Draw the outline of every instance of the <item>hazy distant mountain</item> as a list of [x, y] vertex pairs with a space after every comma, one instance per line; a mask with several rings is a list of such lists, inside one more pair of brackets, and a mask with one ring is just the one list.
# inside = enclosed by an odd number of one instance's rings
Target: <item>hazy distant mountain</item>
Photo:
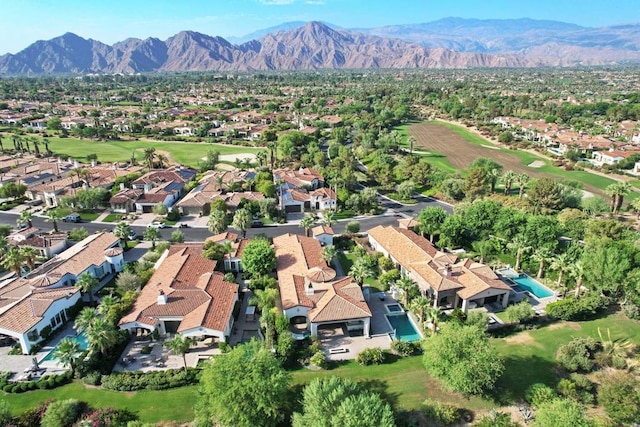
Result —
[[181, 32], [164, 41], [152, 38], [144, 39], [128, 39], [110, 46], [91, 40], [87, 40], [70, 33], [48, 41], [38, 41], [16, 55], [8, 54], [0, 57], [0, 73], [9, 74], [75, 73], [94, 72], [121, 72], [125, 73], [163, 71], [214, 71], [289, 70], [337, 68], [418, 68], [519, 67], [540, 65], [516, 55], [491, 55], [479, 53], [461, 53], [439, 48], [434, 49], [396, 39], [390, 39], [342, 30], [335, 30], [320, 22], [312, 22], [293, 30], [268, 34], [258, 41], [254, 40], [240, 45], [231, 44], [225, 39], [188, 31]]
[[[303, 26], [308, 23], [305, 21], [291, 21], [293, 22], [288, 22], [275, 26], [255, 31], [249, 34], [239, 37], [225, 37], [229, 42], [235, 44], [242, 44], [254, 40], [258, 40], [267, 35], [272, 33], [293, 30]], [[341, 29], [337, 26], [327, 22], [319, 21], [333, 29]]]

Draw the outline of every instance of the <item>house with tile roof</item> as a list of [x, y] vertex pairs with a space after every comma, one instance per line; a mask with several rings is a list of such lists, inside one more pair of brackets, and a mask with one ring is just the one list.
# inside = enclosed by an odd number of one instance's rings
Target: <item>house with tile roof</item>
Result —
[[23, 353], [28, 354], [34, 344], [41, 340], [41, 332], [48, 327], [55, 331], [70, 320], [68, 310], [80, 300], [82, 294], [74, 286], [79, 276], [88, 273], [103, 281], [122, 271], [124, 265], [123, 254], [119, 239], [111, 233], [102, 232], [89, 236], [70, 248], [52, 258], [23, 277], [10, 279], [0, 284], [0, 334], [16, 338], [20, 343]]
[[358, 284], [350, 277], [336, 277], [336, 273], [321, 257], [322, 247], [316, 239], [289, 233], [274, 238], [273, 243], [276, 255], [278, 284], [280, 299], [280, 304], [284, 314], [294, 323], [306, 323], [311, 335], [318, 335], [318, 328], [324, 325], [344, 325], [349, 330], [362, 330], [365, 336], [370, 336], [371, 311]]
[[119, 321], [119, 327], [134, 334], [158, 331], [160, 336], [177, 333], [187, 337], [212, 337], [225, 343], [233, 327], [233, 309], [238, 299], [238, 284], [226, 282], [222, 273], [215, 271], [216, 261], [202, 257], [203, 243], [184, 243], [171, 246], [158, 261], [156, 271], [142, 290], [131, 310]]
[[426, 239], [407, 229], [390, 226], [378, 226], [368, 231], [369, 243], [373, 249], [382, 253], [399, 266], [402, 275], [410, 277], [418, 284], [422, 292], [433, 299], [435, 307], [450, 308], [460, 308], [466, 313], [468, 309], [496, 303], [504, 307], [508, 306], [509, 294], [512, 289], [497, 276], [489, 266], [475, 262], [470, 259], [458, 259], [457, 255], [438, 250]]
[[44, 258], [49, 259], [67, 249], [67, 235], [65, 232], [51, 233], [41, 233], [38, 228], [32, 227], [26, 229], [17, 231], [7, 236], [7, 242], [11, 245], [19, 248], [26, 247], [31, 247], [38, 251], [39, 255]]
[[238, 239], [238, 234], [227, 231], [219, 234], [208, 237], [205, 242], [211, 241], [221, 245], [228, 243], [230, 244], [230, 251], [223, 256], [224, 270], [226, 272], [238, 272], [242, 271], [242, 262], [241, 264], [242, 253], [249, 241], [249, 239]]

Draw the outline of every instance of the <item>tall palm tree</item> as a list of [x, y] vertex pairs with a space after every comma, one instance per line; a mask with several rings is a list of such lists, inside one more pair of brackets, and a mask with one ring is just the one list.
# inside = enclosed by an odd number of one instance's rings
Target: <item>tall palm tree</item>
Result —
[[148, 227], [145, 231], [143, 236], [145, 240], [151, 241], [152, 245], [152, 249], [155, 249], [156, 245], [156, 242], [162, 237], [160, 231], [156, 228], [152, 227]]
[[574, 295], [576, 299], [579, 298], [583, 280], [584, 274], [584, 266], [581, 260], [578, 260], [571, 265], [569, 269], [569, 273], [576, 281], [576, 286]]
[[527, 242], [525, 237], [521, 235], [516, 235], [514, 239], [506, 245], [508, 248], [516, 251], [516, 262], [515, 269], [517, 272], [520, 268], [522, 256], [527, 252], [529, 252], [532, 248]]
[[268, 288], [266, 289], [257, 289], [254, 293], [250, 300], [250, 304], [257, 306], [261, 312], [269, 310], [275, 306], [275, 302], [277, 298], [277, 290], [274, 288]]
[[270, 157], [271, 169], [274, 170], [277, 159], [277, 143], [274, 141], [270, 141], [267, 145], [268, 150], [269, 149], [270, 153]]
[[123, 243], [124, 250], [128, 250], [128, 245], [129, 237], [132, 233], [132, 228], [125, 222], [123, 221], [118, 223], [114, 229], [114, 235], [120, 239]]
[[530, 178], [527, 174], [521, 173], [522, 174], [518, 174], [515, 180], [519, 187], [519, 194], [517, 198], [522, 199], [526, 185], [530, 180]]
[[351, 267], [349, 271], [349, 275], [351, 275], [359, 286], [362, 286], [365, 278], [373, 275], [373, 272], [369, 265], [361, 261], [359, 258]]
[[155, 156], [158, 162], [158, 165], [160, 169], [164, 169], [165, 165], [168, 161], [168, 159], [166, 155], [162, 154], [158, 154]]
[[315, 221], [313, 217], [309, 215], [306, 215], [300, 220], [299, 227], [304, 229], [305, 231], [305, 236], [309, 238], [309, 232], [311, 228], [315, 225]]
[[569, 257], [565, 252], [561, 254], [557, 255], [553, 258], [551, 263], [551, 267], [554, 271], [558, 271], [558, 278], [556, 286], [559, 288], [562, 286], [564, 288], [563, 282], [564, 274], [569, 271], [571, 265], [571, 261]]
[[59, 361], [62, 366], [70, 368], [72, 376], [74, 376], [78, 360], [80, 359], [81, 353], [80, 343], [71, 337], [65, 337], [57, 344], [53, 353], [53, 357]]
[[30, 272], [34, 269], [36, 261], [38, 257], [39, 253], [36, 249], [30, 246], [25, 246], [20, 249], [20, 253], [28, 267]]
[[155, 155], [156, 149], [152, 147], [149, 147], [144, 150], [144, 158], [147, 163], [148, 167], [149, 170], [153, 169], [153, 161], [155, 157]]
[[510, 194], [512, 185], [517, 176], [515, 172], [511, 170], [506, 170], [502, 176], [502, 179], [505, 185], [504, 189], [504, 193], [505, 195], [509, 195]]
[[639, 199], [635, 199], [630, 202], [630, 206], [633, 208], [636, 213], [636, 217], [639, 221], [640, 219], [640, 197]]
[[424, 329], [425, 316], [426, 312], [432, 305], [431, 301], [428, 297], [422, 296], [415, 298], [411, 301], [409, 305], [409, 309], [417, 316], [419, 320], [420, 326]]
[[97, 278], [92, 275], [88, 273], [84, 273], [77, 279], [79, 280], [75, 283], [75, 287], [79, 289], [83, 294], [87, 294], [89, 297], [89, 304], [91, 305], [93, 302], [93, 290], [98, 286], [99, 282]]
[[628, 194], [631, 190], [631, 185], [627, 182], [617, 182], [610, 185], [605, 189], [606, 194], [611, 195], [611, 213], [615, 215], [622, 206], [624, 200], [624, 196]]
[[32, 228], [33, 226], [32, 222], [33, 216], [32, 212], [29, 210], [23, 210], [20, 215], [18, 221], [18, 223], [27, 224], [29, 228]]
[[408, 136], [407, 141], [409, 145], [410, 149], [410, 154], [413, 154], [413, 151], [416, 140], [413, 136]]
[[335, 221], [335, 212], [327, 210], [323, 212], [323, 223], [327, 225], [328, 227], [332, 227], [332, 226]]
[[62, 216], [58, 210], [56, 209], [51, 209], [47, 212], [45, 221], [50, 222], [51, 222], [53, 226], [54, 232], [59, 232], [58, 225], [58, 221], [62, 220]]
[[96, 309], [89, 307], [84, 307], [79, 313], [76, 317], [74, 321], [74, 327], [78, 334], [80, 333], [88, 328], [100, 315]]
[[101, 299], [99, 304], [97, 310], [99, 314], [105, 316], [108, 320], [109, 316], [109, 312], [111, 308], [117, 305], [119, 301], [119, 297], [112, 295], [104, 295]]
[[2, 258], [1, 265], [6, 269], [12, 271], [19, 277], [21, 277], [21, 270], [25, 260], [22, 254], [18, 248], [12, 247], [5, 253]]
[[86, 328], [85, 333], [91, 352], [100, 352], [102, 356], [106, 356], [108, 349], [117, 343], [118, 337], [118, 333], [113, 324], [109, 322], [103, 317], [99, 316]]
[[442, 311], [437, 307], [430, 306], [425, 313], [427, 323], [428, 323], [433, 334], [437, 332], [439, 320], [441, 319], [442, 315]]
[[495, 168], [491, 168], [493, 169], [488, 170], [486, 176], [487, 179], [489, 183], [490, 189], [490, 193], [494, 193], [495, 191], [495, 187], [497, 183], [501, 176], [501, 172], [500, 169]]
[[256, 158], [260, 167], [264, 166], [266, 163], [267, 158], [267, 154], [265, 150], [264, 152], [263, 150], [256, 153]]
[[408, 308], [409, 302], [409, 298], [412, 291], [418, 289], [418, 287], [414, 280], [407, 276], [403, 276], [395, 283], [398, 288], [403, 292], [403, 296], [404, 302], [403, 304], [405, 308]]
[[333, 259], [337, 256], [338, 252], [336, 247], [332, 245], [327, 245], [322, 249], [322, 253], [321, 255], [323, 260], [330, 266]]
[[553, 258], [554, 255], [552, 251], [546, 247], [541, 247], [533, 251], [532, 258], [534, 261], [539, 263], [539, 267], [537, 275], [537, 279], [540, 279], [542, 277], [545, 266], [546, 263]]
[[223, 232], [227, 227], [227, 217], [226, 213], [220, 210], [213, 210], [210, 214], [208, 220], [207, 225], [210, 232], [214, 234], [219, 234]]
[[184, 369], [187, 370], [186, 353], [188, 353], [191, 346], [193, 346], [195, 343], [194, 339], [189, 337], [185, 337], [178, 333], [172, 340], [165, 342], [165, 344], [170, 350], [174, 355], [180, 355], [183, 359]]
[[492, 241], [488, 240], [479, 240], [472, 243], [472, 249], [479, 257], [478, 263], [483, 264], [488, 257], [493, 253], [495, 249]]
[[251, 226], [252, 214], [246, 209], [242, 208], [237, 210], [234, 215], [232, 223], [232, 227], [242, 232], [242, 237], [245, 238], [247, 229]]

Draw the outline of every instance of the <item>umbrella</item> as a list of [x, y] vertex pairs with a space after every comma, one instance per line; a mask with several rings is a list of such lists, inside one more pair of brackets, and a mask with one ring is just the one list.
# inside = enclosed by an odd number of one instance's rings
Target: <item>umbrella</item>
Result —
[[332, 280], [336, 277], [336, 271], [330, 267], [322, 266], [320, 267], [315, 267], [310, 269], [307, 274], [307, 278], [313, 282], [319, 283], [322, 282], [326, 282]]

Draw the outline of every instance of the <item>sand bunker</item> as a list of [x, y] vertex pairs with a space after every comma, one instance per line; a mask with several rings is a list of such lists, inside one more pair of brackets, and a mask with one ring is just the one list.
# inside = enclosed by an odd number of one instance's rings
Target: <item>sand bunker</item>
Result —
[[220, 161], [228, 161], [235, 162], [237, 158], [238, 159], [242, 161], [246, 159], [250, 159], [253, 163], [256, 159], [256, 158], [255, 154], [251, 153], [237, 153], [239, 154], [220, 155], [219, 158]]

